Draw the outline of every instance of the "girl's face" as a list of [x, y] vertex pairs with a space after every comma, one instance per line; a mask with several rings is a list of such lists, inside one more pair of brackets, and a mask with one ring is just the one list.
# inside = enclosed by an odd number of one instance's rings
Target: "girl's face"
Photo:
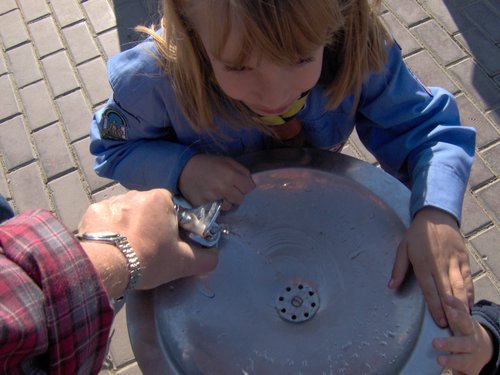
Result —
[[243, 103], [257, 114], [265, 116], [279, 115], [287, 111], [302, 93], [310, 89], [318, 82], [321, 72], [324, 46], [319, 46], [308, 56], [300, 56], [295, 63], [285, 66], [277, 64], [263, 57], [251, 55], [246, 63], [242, 66], [234, 66], [230, 63], [238, 53], [241, 47], [237, 31], [231, 32], [224, 50], [220, 59], [216, 58], [211, 52], [211, 46], [207, 37], [208, 33], [201, 28], [200, 37], [210, 60], [215, 77], [220, 87], [226, 95]]

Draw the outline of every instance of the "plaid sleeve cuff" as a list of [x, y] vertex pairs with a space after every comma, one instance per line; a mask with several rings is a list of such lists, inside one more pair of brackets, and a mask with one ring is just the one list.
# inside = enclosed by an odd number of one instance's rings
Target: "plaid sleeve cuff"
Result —
[[[28, 365], [30, 372], [35, 370], [34, 364], [48, 366], [41, 369], [51, 373], [96, 374], [100, 371], [106, 348], [113, 317], [113, 310], [106, 292], [93, 266], [80, 245], [69, 230], [64, 227], [49, 211], [35, 210], [18, 216], [0, 225], [0, 260], [2, 267], [0, 274], [0, 295], [6, 307], [1, 316], [3, 326], [0, 330], [5, 334], [0, 336], [0, 368], [10, 373], [26, 372]], [[16, 307], [11, 310], [10, 319], [5, 320], [3, 315], [10, 307]], [[3, 348], [10, 348], [8, 353], [3, 352]], [[15, 318], [23, 315], [23, 319]], [[28, 332], [23, 331], [30, 328]]]

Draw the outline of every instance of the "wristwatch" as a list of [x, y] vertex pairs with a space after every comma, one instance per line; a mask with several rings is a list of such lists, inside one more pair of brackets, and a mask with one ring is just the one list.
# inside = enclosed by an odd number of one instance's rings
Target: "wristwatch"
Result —
[[135, 251], [129, 243], [126, 237], [118, 233], [106, 232], [97, 232], [95, 233], [89, 233], [77, 234], [75, 237], [81, 241], [93, 241], [110, 244], [116, 246], [122, 253], [125, 257], [127, 262], [127, 266], [129, 273], [129, 281], [125, 292], [135, 289], [141, 276], [141, 265], [139, 260]]

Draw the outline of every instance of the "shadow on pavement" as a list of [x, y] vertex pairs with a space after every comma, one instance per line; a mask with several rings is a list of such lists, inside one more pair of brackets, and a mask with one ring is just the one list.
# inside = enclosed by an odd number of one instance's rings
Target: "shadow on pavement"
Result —
[[[455, 35], [455, 39], [471, 54], [475, 62], [472, 73], [471, 82], [476, 92], [481, 98], [484, 103], [486, 110], [493, 109], [500, 106], [500, 89], [499, 85], [494, 78], [500, 74], [500, 8], [496, 8], [495, 1], [498, 5], [498, 0], [490, 1], [482, 1], [478, 2], [459, 0], [443, 0], [457, 28], [459, 34]], [[457, 71], [456, 74], [460, 75], [461, 71]]]
[[135, 26], [139, 25], [150, 26], [159, 24], [161, 13], [161, 0], [113, 0], [114, 8], [117, 24], [120, 47], [122, 51], [132, 47], [145, 38], [143, 34], [139, 33], [134, 30]]

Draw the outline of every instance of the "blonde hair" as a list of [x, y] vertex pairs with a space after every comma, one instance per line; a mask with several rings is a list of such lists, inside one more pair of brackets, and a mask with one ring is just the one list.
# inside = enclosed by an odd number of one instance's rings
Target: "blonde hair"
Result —
[[153, 29], [139, 28], [154, 39], [160, 56], [159, 63], [171, 78], [176, 95], [184, 113], [195, 131], [217, 131], [214, 122], [214, 116], [220, 116], [236, 127], [253, 125], [263, 128], [261, 120], [242, 103], [225, 96], [216, 81], [206, 51], [194, 26], [196, 17], [208, 17], [210, 34], [216, 58], [220, 58], [233, 26], [237, 25], [242, 33], [241, 49], [234, 62], [235, 66], [243, 65], [249, 54], [256, 51], [272, 61], [282, 65], [296, 62], [298, 57], [304, 57], [322, 45], [326, 45], [322, 74], [319, 83], [323, 85], [329, 98], [329, 109], [338, 106], [346, 96], [354, 95], [354, 107], [358, 102], [362, 84], [370, 72], [381, 70], [387, 59], [387, 45], [390, 39], [378, 17], [379, 0], [347, 0], [163, 0], [162, 34], [157, 34]]

